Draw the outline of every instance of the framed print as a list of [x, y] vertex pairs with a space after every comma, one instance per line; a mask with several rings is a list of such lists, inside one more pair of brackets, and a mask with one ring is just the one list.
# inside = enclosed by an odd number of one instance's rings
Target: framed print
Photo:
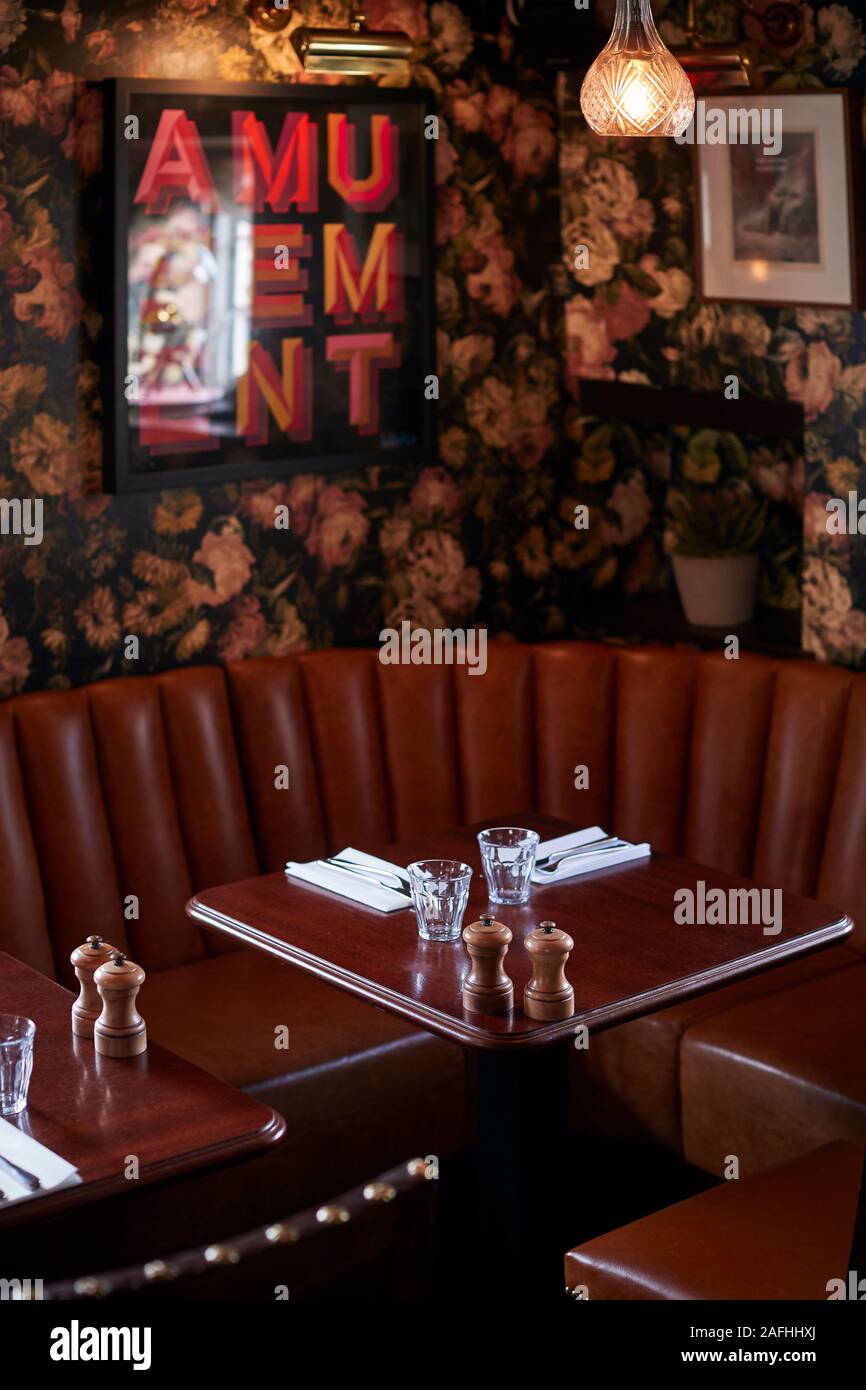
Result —
[[713, 94], [697, 103], [693, 140], [696, 176], [696, 242], [698, 295], [705, 301], [752, 301], [760, 304], [858, 308], [863, 302], [862, 229], [862, 147], [858, 102], [852, 92], [760, 93], [740, 90], [735, 94]]
[[420, 463], [434, 458], [434, 421], [425, 379], [436, 370], [433, 306], [432, 159], [429, 94], [414, 89], [208, 84], [118, 79], [108, 85], [112, 249], [106, 474], [114, 491], [122, 492], [392, 462]]

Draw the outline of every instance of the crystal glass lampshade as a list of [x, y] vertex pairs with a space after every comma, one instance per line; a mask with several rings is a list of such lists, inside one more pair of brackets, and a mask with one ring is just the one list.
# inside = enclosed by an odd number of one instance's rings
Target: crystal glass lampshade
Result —
[[655, 27], [650, 0], [617, 0], [617, 9], [610, 39], [588, 71], [581, 87], [580, 105], [588, 124], [596, 134], [608, 136], [676, 136], [682, 134], [691, 120], [695, 106], [694, 92], [684, 70], [663, 43]]

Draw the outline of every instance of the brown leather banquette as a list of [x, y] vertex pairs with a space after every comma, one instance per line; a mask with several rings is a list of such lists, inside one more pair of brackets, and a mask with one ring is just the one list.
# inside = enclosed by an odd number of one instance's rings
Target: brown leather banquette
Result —
[[[225, 947], [196, 928], [183, 911], [191, 893], [352, 843], [358, 846], [531, 808], [619, 834], [845, 908], [861, 925], [849, 944], [594, 1038], [577, 1081], [584, 1124], [657, 1139], [709, 1171], [720, 1172], [727, 1154], [738, 1153], [744, 1175], [833, 1139], [866, 1139], [866, 913], [866, 676], [810, 663], [564, 642], [534, 646], [491, 642], [484, 677], [459, 668], [382, 666], [372, 650], [333, 650], [105, 681], [83, 689], [25, 694], [0, 707], [0, 947], [69, 983], [71, 949], [96, 930], [129, 951], [148, 970], [145, 1011], [152, 1036], [219, 1075], [266, 1097], [286, 1115], [304, 1161], [322, 1168], [324, 1182], [345, 1184], [408, 1149], [448, 1153], [463, 1141], [465, 1062], [459, 1050], [264, 957]], [[575, 790], [575, 766], [589, 768], [589, 788]], [[273, 1045], [279, 1024], [289, 1028], [289, 1050]], [[289, 768], [290, 790], [278, 790], [275, 769]]]

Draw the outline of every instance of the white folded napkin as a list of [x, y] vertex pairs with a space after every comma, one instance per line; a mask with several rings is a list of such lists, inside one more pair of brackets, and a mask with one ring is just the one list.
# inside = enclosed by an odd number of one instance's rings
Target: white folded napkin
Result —
[[10, 1202], [40, 1195], [41, 1192], [71, 1185], [81, 1180], [74, 1166], [40, 1143], [5, 1120], [0, 1118], [0, 1155], [39, 1178], [43, 1188], [34, 1192], [24, 1183], [16, 1178], [0, 1163], [0, 1188]]
[[[388, 913], [411, 907], [413, 903], [402, 894], [377, 884], [373, 878], [366, 879], [362, 876], [314, 861], [307, 863], [288, 861], [285, 870], [287, 876], [324, 889], [381, 912]], [[386, 873], [398, 870], [406, 878], [406, 868], [351, 848], [340, 851], [340, 856], [365, 867], [377, 869]]]
[[[601, 869], [616, 866], [649, 856], [652, 850], [648, 842], [636, 845], [627, 843], [620, 849], [594, 854], [588, 853], [562, 861], [553, 873], [544, 873], [537, 869], [533, 873], [531, 881], [539, 885], [557, 882]], [[546, 856], [560, 851], [579, 847], [597, 839], [603, 838], [608, 834], [600, 827], [595, 826], [569, 833], [539, 844], [536, 859], [541, 860]]]

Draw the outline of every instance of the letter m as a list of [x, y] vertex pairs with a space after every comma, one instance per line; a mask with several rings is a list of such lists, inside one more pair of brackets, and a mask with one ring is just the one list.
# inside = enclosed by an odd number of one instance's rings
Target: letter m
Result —
[[0, 498], [0, 534], [22, 534], [22, 504], [19, 498]]
[[266, 202], [274, 212], [285, 213], [293, 203], [300, 212], [316, 212], [318, 208], [318, 134], [316, 126], [305, 111], [286, 113], [275, 156], [264, 124], [249, 111], [234, 111], [232, 118], [234, 197], [238, 205], [252, 207], [256, 213], [263, 213]]
[[728, 113], [729, 127], [729, 144], [761, 144], [760, 112], [758, 108], [730, 108]]
[[760, 890], [756, 888], [748, 889], [730, 889], [730, 896], [733, 909], [731, 916], [731, 922], [740, 925], [758, 925], [761, 921], [761, 897]]
[[0, 1278], [0, 1302], [7, 1301], [17, 1301], [42, 1300], [43, 1283], [41, 1279], [34, 1280], [28, 1279], [12, 1279]]
[[388, 322], [399, 322], [402, 317], [402, 302], [401, 283], [402, 239], [394, 224], [380, 223], [375, 227], [363, 266], [360, 261], [354, 238], [343, 223], [327, 223], [324, 227], [324, 248], [325, 310], [338, 324], [350, 324], [357, 315], [365, 322], [372, 322], [379, 314]]

